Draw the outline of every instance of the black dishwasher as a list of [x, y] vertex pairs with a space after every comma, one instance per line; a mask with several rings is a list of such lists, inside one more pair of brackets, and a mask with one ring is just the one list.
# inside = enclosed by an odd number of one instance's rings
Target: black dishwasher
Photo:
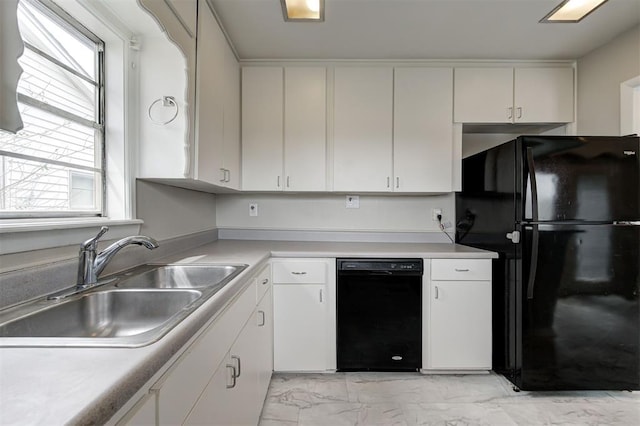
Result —
[[355, 259], [337, 259], [337, 371], [415, 371], [420, 369], [422, 364], [422, 287], [423, 259]]

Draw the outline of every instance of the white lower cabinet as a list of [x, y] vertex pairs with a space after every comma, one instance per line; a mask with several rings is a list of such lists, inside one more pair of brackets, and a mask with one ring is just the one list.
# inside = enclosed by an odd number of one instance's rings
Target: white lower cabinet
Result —
[[[256, 425], [258, 421], [273, 368], [272, 359], [272, 294], [269, 282], [264, 283], [264, 277], [270, 276], [270, 266], [268, 265], [251, 278], [251, 282], [223, 313], [201, 334], [169, 369], [151, 388], [152, 393], [157, 395], [157, 405], [149, 403], [149, 407], [142, 406], [124, 417], [124, 424], [144, 424], [157, 414], [154, 421], [148, 424], [169, 425], [186, 424], [227, 425]], [[145, 420], [139, 423], [137, 419]]]
[[431, 264], [431, 273], [429, 279], [424, 279], [427, 284], [426, 300], [423, 315], [427, 338], [425, 344], [426, 369], [443, 370], [490, 370], [492, 366], [492, 312], [491, 259], [432, 259]]
[[191, 411], [184, 424], [191, 425], [255, 425], [259, 417], [262, 401], [257, 400], [258, 373], [260, 352], [256, 350], [258, 328], [254, 322], [249, 320]]
[[281, 260], [273, 260], [274, 322], [274, 371], [317, 371], [336, 370], [335, 332], [335, 259], [295, 259]]

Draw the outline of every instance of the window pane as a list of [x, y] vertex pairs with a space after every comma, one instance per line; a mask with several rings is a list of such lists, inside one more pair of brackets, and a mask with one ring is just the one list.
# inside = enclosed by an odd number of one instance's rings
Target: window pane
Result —
[[83, 173], [75, 171], [70, 171], [70, 209], [93, 209], [95, 205], [95, 178], [93, 174], [89, 173]]
[[[97, 212], [102, 208], [99, 204], [100, 196], [96, 196], [99, 186], [94, 185], [89, 189], [87, 182], [78, 182], [78, 189], [71, 187], [73, 174], [87, 176], [86, 172], [60, 166], [8, 157], [0, 155], [1, 187], [1, 202], [0, 211], [4, 213], [37, 212], [65, 212], [72, 211]], [[100, 173], [91, 173], [92, 181], [97, 183], [100, 178]], [[73, 194], [75, 198], [71, 200]]]
[[96, 86], [76, 76], [29, 49], [25, 49], [24, 54], [19, 60], [23, 70], [18, 87], [18, 92], [36, 100], [52, 105], [85, 119], [96, 121]]
[[14, 135], [6, 132], [0, 132], [0, 150], [8, 151], [14, 153], [38, 157], [43, 159], [66, 162], [74, 165], [100, 168], [100, 150], [95, 148], [101, 146], [96, 140], [96, 131], [92, 128], [78, 124], [31, 106], [19, 104], [20, 110], [25, 128]]
[[38, 9], [20, 1], [18, 9], [18, 20], [20, 30], [23, 40], [29, 43], [80, 73], [96, 81], [96, 48], [94, 43], [81, 35], [73, 33]]

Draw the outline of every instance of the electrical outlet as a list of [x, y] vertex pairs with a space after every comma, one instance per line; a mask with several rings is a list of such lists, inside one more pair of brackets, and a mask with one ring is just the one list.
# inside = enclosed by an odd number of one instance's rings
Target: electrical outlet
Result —
[[257, 217], [258, 215], [258, 204], [256, 203], [250, 203], [249, 206], [249, 216], [253, 217]]
[[432, 220], [434, 221], [438, 221], [438, 215], [442, 216], [442, 209], [440, 208], [433, 208], [432, 211]]
[[359, 196], [355, 195], [347, 195], [346, 198], [346, 208], [358, 209], [359, 207]]

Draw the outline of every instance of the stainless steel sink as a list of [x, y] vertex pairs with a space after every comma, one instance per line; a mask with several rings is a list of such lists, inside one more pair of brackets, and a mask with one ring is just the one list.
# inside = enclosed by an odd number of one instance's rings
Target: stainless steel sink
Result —
[[[121, 278], [115, 286], [119, 288], [155, 288], [159, 289], [174, 288], [193, 288], [198, 289], [215, 287], [219, 289], [232, 279], [246, 267], [246, 265], [158, 265], [149, 270], [142, 272], [133, 271], [131, 276]], [[141, 270], [148, 268], [148, 265]]]
[[73, 346], [133, 347], [146, 345], [157, 341], [207, 300], [212, 297], [248, 266], [246, 265], [144, 265], [111, 277], [103, 284], [78, 293], [72, 289], [57, 300], [51, 300], [45, 297], [0, 311], [0, 346], [42, 346], [46, 347]]
[[45, 308], [0, 326], [0, 337], [80, 337], [103, 338], [123, 337], [139, 335], [160, 328], [185, 308], [202, 296], [201, 292], [194, 290], [162, 291], [151, 290], [109, 290], [86, 294], [78, 298]]

